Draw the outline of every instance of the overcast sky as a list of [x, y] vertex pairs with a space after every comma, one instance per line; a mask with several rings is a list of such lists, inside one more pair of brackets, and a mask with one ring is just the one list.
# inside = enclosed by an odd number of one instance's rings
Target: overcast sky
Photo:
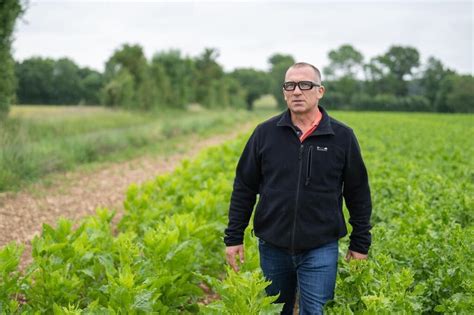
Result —
[[156, 52], [173, 48], [180, 49], [184, 55], [197, 56], [206, 47], [218, 48], [220, 55], [218, 61], [228, 71], [238, 67], [251, 67], [264, 70], [268, 70], [268, 58], [275, 53], [291, 54], [297, 61], [306, 61], [322, 68], [328, 63], [327, 53], [345, 43], [351, 44], [363, 54], [366, 60], [383, 53], [392, 45], [408, 45], [417, 48], [423, 63], [430, 55], [438, 58], [447, 66], [459, 72], [474, 74], [473, 61], [473, 2], [439, 1], [344, 1], [170, 1], [61, 1], [31, 0], [26, 13], [17, 25], [14, 46], [14, 57], [19, 61], [32, 56], [39, 56], [56, 58], [69, 57], [82, 66], [88, 66], [102, 71], [106, 60], [124, 43], [141, 44], [148, 59]]

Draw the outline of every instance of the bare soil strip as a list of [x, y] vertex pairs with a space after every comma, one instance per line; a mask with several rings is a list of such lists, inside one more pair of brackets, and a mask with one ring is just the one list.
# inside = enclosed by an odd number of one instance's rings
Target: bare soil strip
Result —
[[157, 175], [172, 171], [184, 157], [189, 158], [194, 156], [204, 148], [220, 144], [227, 140], [234, 138], [239, 133], [250, 129], [253, 125], [248, 123], [235, 129], [234, 132], [218, 135], [205, 139], [196, 138], [186, 143], [188, 150], [184, 153], [179, 153], [168, 156], [142, 157], [125, 162], [109, 164], [103, 168], [95, 171], [83, 171], [69, 172], [59, 176], [47, 187], [41, 184], [17, 193], [8, 193], [0, 195], [0, 248], [11, 241], [25, 244], [25, 251], [22, 258], [22, 267], [26, 266], [31, 260], [31, 241], [35, 236], [40, 234], [43, 222], [55, 226], [58, 219], [62, 217], [76, 221], [85, 216], [94, 214], [97, 207], [106, 207], [117, 211], [114, 221], [118, 221], [123, 214], [123, 203], [127, 187], [133, 183], [141, 183], [148, 180], [154, 179]]

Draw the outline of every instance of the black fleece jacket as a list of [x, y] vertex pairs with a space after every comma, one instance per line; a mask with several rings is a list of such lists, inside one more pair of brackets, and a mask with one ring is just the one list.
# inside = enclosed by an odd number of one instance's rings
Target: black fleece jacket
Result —
[[243, 244], [244, 230], [248, 225], [256, 200], [256, 194], [260, 195], [254, 218], [254, 231], [256, 236], [275, 246], [283, 248], [293, 253], [318, 247], [345, 236], [347, 232], [342, 210], [343, 196], [350, 214], [349, 222], [353, 228], [350, 238], [350, 249], [357, 252], [367, 254], [371, 243], [370, 229], [371, 199], [367, 173], [356, 138], [351, 128], [330, 117], [320, 105], [322, 120], [314, 132], [301, 143], [298, 134], [298, 129], [293, 125], [289, 110], [258, 125], [249, 139], [240, 158], [237, 168], [230, 205], [228, 226], [225, 232], [224, 242], [228, 246]]

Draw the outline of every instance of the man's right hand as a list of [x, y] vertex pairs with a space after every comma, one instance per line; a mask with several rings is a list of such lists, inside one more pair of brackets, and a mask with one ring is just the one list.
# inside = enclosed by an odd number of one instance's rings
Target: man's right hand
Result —
[[232, 267], [235, 272], [239, 272], [239, 267], [237, 261], [236, 263], [237, 255], [240, 260], [240, 263], [243, 264], [244, 262], [244, 248], [242, 244], [241, 245], [231, 246], [226, 247], [226, 259], [228, 264]]

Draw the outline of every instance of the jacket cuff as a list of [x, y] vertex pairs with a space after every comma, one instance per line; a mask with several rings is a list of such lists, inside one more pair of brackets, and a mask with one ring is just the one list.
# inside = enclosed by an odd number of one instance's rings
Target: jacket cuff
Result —
[[224, 242], [227, 247], [230, 246], [242, 245], [243, 243], [243, 239], [233, 238], [228, 237], [224, 237]]
[[352, 242], [349, 246], [349, 250], [366, 255], [368, 254], [368, 248], [361, 247], [355, 244], [352, 244]]

